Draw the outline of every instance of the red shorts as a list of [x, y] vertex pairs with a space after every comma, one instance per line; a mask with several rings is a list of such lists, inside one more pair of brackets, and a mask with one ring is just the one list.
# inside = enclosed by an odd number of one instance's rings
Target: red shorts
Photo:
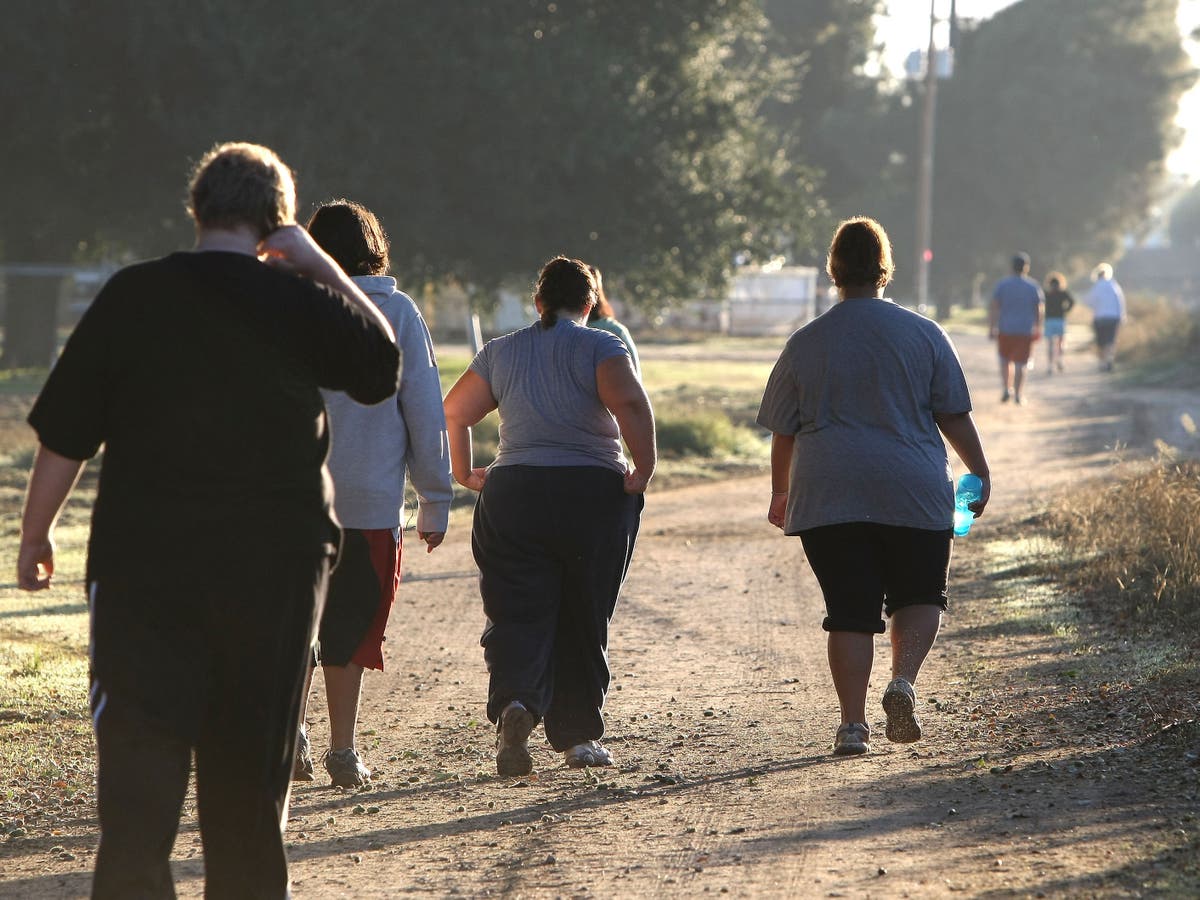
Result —
[[337, 565], [330, 577], [328, 594], [319, 629], [319, 655], [321, 664], [340, 666], [353, 662], [367, 669], [383, 669], [382, 645], [389, 616], [400, 581], [402, 549], [398, 531], [391, 529], [344, 529], [342, 549]]
[[1004, 360], [1018, 364], [1027, 364], [1031, 356], [1033, 337], [1028, 334], [1021, 335], [1000, 333], [997, 340], [999, 356]]

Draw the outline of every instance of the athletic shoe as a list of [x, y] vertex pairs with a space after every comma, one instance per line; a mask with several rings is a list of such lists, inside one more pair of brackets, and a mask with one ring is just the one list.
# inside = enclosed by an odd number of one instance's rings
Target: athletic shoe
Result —
[[610, 751], [599, 742], [592, 740], [574, 746], [565, 751], [564, 756], [567, 766], [573, 768], [613, 766], [613, 759]]
[[309, 739], [304, 728], [299, 728], [295, 751], [292, 781], [303, 782], [310, 782], [314, 780], [314, 767]]
[[855, 722], [842, 724], [837, 731], [833, 747], [833, 754], [838, 756], [867, 754], [870, 748], [869, 741], [870, 734], [869, 727], [866, 723]]
[[1000, 402], [1003, 403], [1009, 402], [1013, 395], [1007, 390], [1005, 390], [1000, 399]]
[[334, 786], [346, 788], [359, 787], [364, 785], [371, 779], [371, 772], [363, 764], [357, 752], [352, 747], [347, 749], [326, 751], [323, 760], [324, 766]]
[[536, 723], [534, 715], [517, 700], [508, 704], [502, 712], [498, 726], [496, 748], [496, 759], [497, 773], [501, 776], [521, 776], [530, 774], [533, 769], [533, 761], [527, 745], [528, 738]]
[[882, 702], [887, 718], [886, 735], [889, 741], [900, 743], [911, 743], [920, 739], [922, 735], [921, 725], [915, 715], [915, 692], [913, 687], [906, 679], [896, 678], [889, 683], [883, 695]]

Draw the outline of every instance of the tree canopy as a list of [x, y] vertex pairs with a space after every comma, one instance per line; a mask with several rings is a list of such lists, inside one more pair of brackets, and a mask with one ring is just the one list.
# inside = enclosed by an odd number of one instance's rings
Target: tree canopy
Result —
[[181, 203], [188, 162], [219, 140], [247, 139], [272, 145], [298, 172], [302, 202], [349, 195], [378, 210], [394, 238], [394, 260], [403, 273], [492, 285], [514, 275], [528, 278], [543, 258], [559, 250], [585, 256], [612, 270], [638, 296], [686, 295], [722, 281], [739, 250], [773, 254], [812, 239], [794, 210], [816, 200], [813, 175], [773, 143], [759, 110], [784, 73], [762, 54], [767, 22], [756, 0], [576, 0], [434, 5], [416, 0], [366, 0], [357, 4], [309, 3], [302, 15], [261, 0], [166, 0], [150, 5], [124, 0], [103, 4], [51, 0], [6, 10], [5, 64], [18, 78], [9, 88], [22, 99], [19, 129], [2, 151], [15, 205], [28, 214], [0, 225], [8, 259], [56, 259], [117, 244], [143, 255], [170, 249], [188, 237]]
[[1175, 19], [1175, 0], [1023, 0], [964, 34], [954, 75], [940, 91], [936, 161], [933, 277], [938, 290], [962, 295], [977, 274], [1003, 274], [1012, 251], [1023, 248], [1033, 254], [1035, 270], [1079, 271], [1114, 253], [1122, 236], [1143, 224], [1164, 173], [1164, 161], [1178, 138], [1174, 120], [1179, 98], [1193, 79]]

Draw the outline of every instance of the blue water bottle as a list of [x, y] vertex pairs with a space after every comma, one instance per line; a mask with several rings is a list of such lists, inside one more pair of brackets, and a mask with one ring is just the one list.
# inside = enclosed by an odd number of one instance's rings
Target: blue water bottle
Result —
[[953, 532], [955, 536], [965, 536], [969, 531], [974, 520], [974, 513], [968, 506], [981, 498], [982, 482], [979, 477], [968, 472], [959, 478], [955, 495], [955, 504]]

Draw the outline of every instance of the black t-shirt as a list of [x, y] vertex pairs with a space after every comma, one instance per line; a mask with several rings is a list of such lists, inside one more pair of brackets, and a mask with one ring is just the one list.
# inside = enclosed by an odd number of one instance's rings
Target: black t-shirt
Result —
[[1075, 300], [1069, 292], [1060, 289], [1046, 291], [1044, 312], [1045, 318], [1063, 318], [1075, 304]]
[[319, 388], [343, 390], [362, 403], [381, 402], [396, 390], [400, 353], [384, 332], [340, 293], [237, 253], [183, 252], [121, 270], [106, 284], [75, 329], [28, 418], [44, 446], [71, 459], [87, 459], [105, 447], [89, 545], [88, 579], [135, 570], [166, 572], [187, 565], [189, 577], [256, 558], [320, 554], [338, 538], [325, 459], [329, 432]]

